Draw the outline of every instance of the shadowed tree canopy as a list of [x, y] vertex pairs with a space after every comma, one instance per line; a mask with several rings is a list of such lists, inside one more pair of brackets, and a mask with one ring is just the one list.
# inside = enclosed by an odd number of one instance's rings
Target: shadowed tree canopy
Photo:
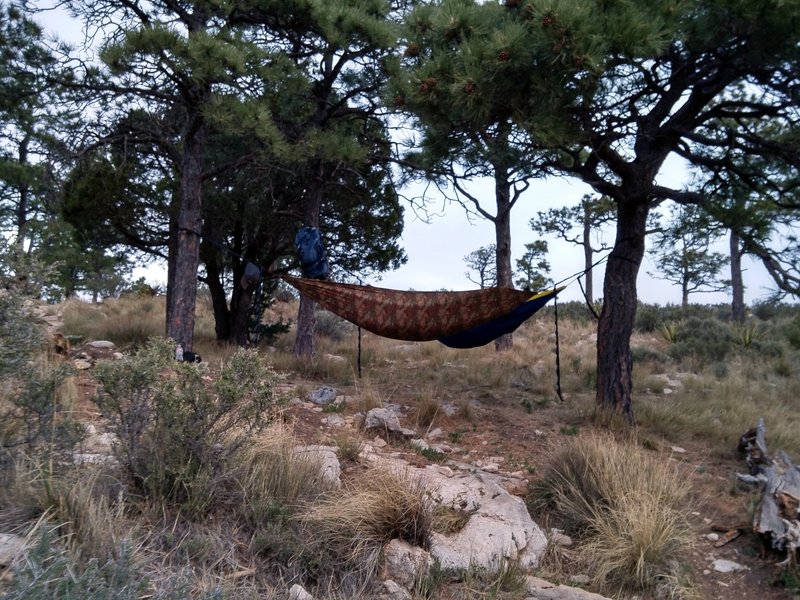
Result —
[[[738, 148], [747, 155], [767, 157], [796, 173], [798, 162], [797, 128], [800, 117], [797, 100], [800, 48], [800, 0], [743, 3], [736, 0], [660, 1], [637, 4], [619, 1], [535, 0], [477, 3], [467, 0], [447, 0], [422, 7], [409, 18], [409, 40], [418, 42], [415, 55], [404, 62], [405, 94], [396, 103], [430, 110], [460, 92], [462, 112], [471, 115], [506, 114], [533, 142], [525, 159], [542, 171], [579, 178], [616, 204], [616, 238], [607, 265], [603, 290], [604, 306], [598, 326], [597, 402], [633, 420], [630, 341], [637, 303], [636, 280], [645, 249], [648, 215], [664, 199], [709, 208], [714, 199], [666, 182], [663, 175], [667, 159], [674, 156], [691, 165], [703, 165], [709, 149]], [[782, 137], [765, 134], [765, 122], [785, 133]], [[789, 189], [775, 190], [783, 196]]]
[[[232, 14], [233, 22], [265, 48], [281, 53], [302, 76], [307, 87], [305, 94], [281, 99], [281, 106], [272, 107], [273, 113], [280, 109], [281, 117], [276, 120], [285, 139], [292, 144], [291, 165], [284, 161], [284, 166], [298, 182], [297, 209], [295, 213], [302, 224], [326, 230], [329, 226], [323, 218], [323, 205], [332, 197], [342, 198], [341, 192], [349, 187], [364, 201], [363, 190], [371, 187], [377, 201], [382, 195], [381, 187], [392, 186], [389, 167], [391, 159], [380, 100], [381, 90], [386, 78], [384, 60], [395, 50], [398, 23], [408, 3], [404, 0], [398, 2], [339, 0], [275, 0], [258, 3], [239, 3]], [[295, 351], [299, 355], [313, 355], [314, 303], [301, 294]], [[382, 164], [384, 176], [376, 174]], [[375, 188], [376, 176], [383, 182]]]

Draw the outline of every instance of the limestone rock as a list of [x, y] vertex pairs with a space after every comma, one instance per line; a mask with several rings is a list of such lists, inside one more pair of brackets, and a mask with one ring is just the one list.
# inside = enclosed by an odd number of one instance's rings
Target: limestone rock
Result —
[[433, 560], [430, 553], [421, 548], [414, 546], [400, 539], [393, 539], [384, 549], [384, 573], [387, 579], [398, 583], [407, 589], [412, 589], [416, 581], [425, 576], [433, 564]]
[[104, 349], [110, 349], [112, 350], [116, 348], [116, 346], [113, 342], [105, 340], [99, 340], [93, 341], [87, 343], [86, 345], [93, 348]]
[[364, 429], [382, 429], [389, 432], [398, 433], [407, 437], [412, 437], [416, 435], [416, 431], [402, 427], [399, 420], [398, 414], [390, 408], [384, 407], [378, 407], [370, 410], [366, 415], [364, 425]]
[[14, 534], [0, 533], [0, 567], [10, 567], [18, 559], [22, 557], [25, 546], [25, 538]]
[[721, 573], [734, 573], [742, 570], [746, 568], [742, 565], [736, 562], [730, 560], [722, 559], [717, 559], [713, 561], [713, 567], [714, 571]]
[[609, 600], [607, 597], [577, 588], [563, 585], [554, 584], [538, 577], [528, 576], [526, 580], [527, 595], [526, 600]]
[[507, 492], [497, 481], [497, 477], [486, 473], [457, 471], [437, 465], [428, 465], [424, 469], [411, 467], [403, 461], [365, 452], [363, 458], [377, 466], [405, 473], [409, 477], [418, 478], [433, 502], [470, 514], [465, 526], [458, 532], [448, 535], [437, 533], [432, 534], [430, 554], [443, 569], [466, 570], [472, 567], [479, 567], [489, 571], [499, 568], [506, 561], [518, 562], [522, 568], [529, 569], [538, 565], [541, 555], [546, 551], [547, 541], [545, 534], [532, 520], [522, 499]]
[[330, 446], [318, 445], [310, 445], [306, 446], [299, 446], [294, 449], [294, 452], [297, 456], [307, 458], [313, 461], [318, 462], [322, 479], [338, 488], [341, 486], [341, 467], [336, 453], [336, 449]]
[[380, 595], [380, 600], [411, 600], [411, 596], [409, 592], [393, 580], [387, 580], [383, 582], [385, 593]]
[[312, 391], [309, 395], [309, 400], [314, 403], [320, 405], [326, 405], [334, 402], [338, 395], [338, 391], [336, 389], [326, 386], [321, 386]]
[[313, 596], [306, 591], [300, 584], [295, 584], [290, 588], [288, 596], [288, 600], [314, 600]]

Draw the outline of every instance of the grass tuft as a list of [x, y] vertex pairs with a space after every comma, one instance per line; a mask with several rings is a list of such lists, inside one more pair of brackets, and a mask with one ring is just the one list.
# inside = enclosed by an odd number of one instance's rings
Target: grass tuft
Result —
[[392, 472], [379, 467], [367, 471], [340, 489], [332, 491], [308, 507], [300, 518], [318, 540], [335, 553], [344, 569], [359, 573], [364, 582], [369, 580], [377, 571], [383, 546], [393, 539], [398, 538], [418, 546], [428, 548], [433, 521], [431, 504], [420, 482], [401, 472]]
[[584, 540], [582, 555], [597, 585], [604, 589], [630, 588], [637, 590], [652, 588], [670, 577], [674, 568], [670, 561], [688, 547], [691, 539], [689, 527], [682, 515], [688, 495], [687, 483], [677, 468], [653, 454], [640, 449], [632, 442], [620, 442], [607, 435], [588, 435], [572, 439], [552, 457], [547, 471], [528, 500], [537, 512], [544, 510], [570, 534]]

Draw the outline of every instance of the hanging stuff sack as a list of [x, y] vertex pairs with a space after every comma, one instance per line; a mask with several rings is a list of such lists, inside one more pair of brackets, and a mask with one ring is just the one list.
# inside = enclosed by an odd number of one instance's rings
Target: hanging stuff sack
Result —
[[319, 230], [316, 227], [306, 226], [300, 229], [295, 238], [295, 246], [297, 250], [303, 276], [307, 278], [320, 279], [325, 279], [329, 272], [329, 267]]

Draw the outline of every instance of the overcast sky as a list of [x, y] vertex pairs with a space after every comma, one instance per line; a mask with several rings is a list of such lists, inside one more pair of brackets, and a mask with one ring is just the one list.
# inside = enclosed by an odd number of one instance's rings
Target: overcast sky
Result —
[[[473, 251], [495, 242], [493, 223], [473, 216], [470, 220], [461, 205], [447, 203], [433, 195], [428, 215], [420, 215], [407, 205], [405, 215], [405, 227], [401, 243], [408, 256], [408, 263], [397, 271], [384, 274], [380, 281], [373, 279], [367, 283], [399, 289], [432, 290], [446, 289], [455, 290], [474, 289], [476, 285], [468, 280], [464, 257]], [[594, 192], [583, 183], [559, 178], [533, 181], [512, 211], [512, 269], [525, 252], [524, 245], [538, 239], [529, 226], [530, 219], [548, 208], [576, 205], [585, 194]], [[657, 270], [650, 255], [646, 253], [638, 279], [638, 296], [643, 302], [661, 304], [681, 302], [679, 286], [647, 275]], [[551, 238], [544, 238], [548, 240], [552, 280], [559, 281], [583, 270], [583, 256], [581, 247]], [[73, 44], [82, 44], [83, 38], [80, 25], [68, 18], [61, 9], [39, 13], [35, 18], [48, 31]], [[746, 303], [766, 298], [773, 286], [762, 265], [745, 257]], [[484, 205], [488, 212], [494, 214], [493, 185], [490, 181], [481, 181], [469, 187], [470, 193], [486, 201]], [[679, 185], [685, 176], [680, 163], [668, 163], [657, 179], [663, 184]], [[166, 278], [163, 268], [151, 268], [134, 270], [134, 277], [143, 276], [149, 282], [164, 285]], [[724, 293], [697, 293], [690, 297], [693, 303], [725, 303], [731, 299]], [[559, 297], [565, 300], [582, 300], [580, 286], [573, 282]], [[595, 296], [602, 297], [603, 264], [594, 269]], [[34, 4], [42, 8], [54, 6], [55, 2], [41, 1]], [[727, 242], [723, 241], [717, 251], [727, 253]], [[421, 188], [407, 191], [409, 196], [420, 193]], [[613, 231], [608, 231], [608, 241], [613, 240]]]

